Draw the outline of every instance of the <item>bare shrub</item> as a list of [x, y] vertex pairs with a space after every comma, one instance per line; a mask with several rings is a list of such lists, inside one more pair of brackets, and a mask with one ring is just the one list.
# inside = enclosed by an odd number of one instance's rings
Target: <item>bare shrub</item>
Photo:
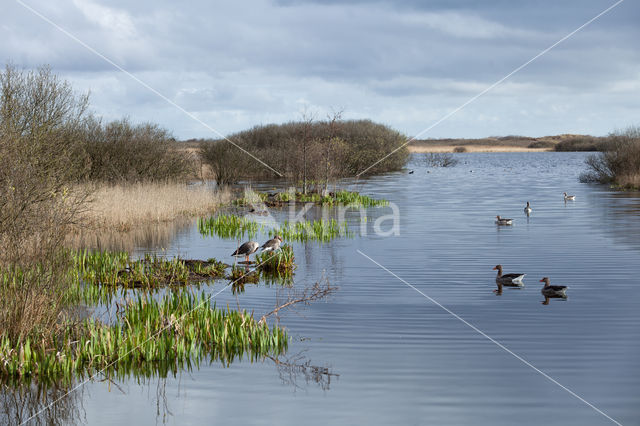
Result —
[[459, 160], [453, 157], [453, 155], [449, 153], [425, 153], [425, 162], [428, 167], [452, 167], [458, 164]]
[[[211, 169], [215, 176], [216, 181], [219, 185], [235, 183], [243, 176], [252, 175], [245, 170], [249, 165], [245, 153], [227, 141], [222, 140], [218, 141], [201, 141], [199, 153], [203, 163], [207, 164]], [[255, 167], [264, 167], [256, 161]]]
[[555, 151], [601, 151], [605, 149], [607, 143], [607, 139], [591, 136], [576, 136], [559, 142], [554, 146]]
[[118, 120], [103, 124], [99, 120], [93, 119], [87, 121], [84, 131], [84, 147], [90, 160], [90, 164], [86, 179], [113, 183], [120, 182], [163, 181], [178, 179], [194, 173], [192, 164], [186, 152], [176, 149], [174, 140], [168, 131], [155, 124], [149, 123], [134, 125], [127, 119]]
[[453, 149], [454, 154], [455, 153], [463, 153], [467, 152], [467, 148], [462, 146], [458, 146]]
[[623, 131], [614, 132], [609, 135], [605, 150], [603, 152], [589, 156], [585, 161], [589, 169], [579, 177], [582, 182], [597, 182], [601, 183], [614, 184], [624, 188], [640, 188], [640, 127], [636, 126], [632, 126]]
[[59, 79], [46, 66], [34, 71], [21, 71], [10, 65], [0, 75], [1, 98], [0, 103], [0, 333], [8, 336], [14, 342], [33, 334], [47, 340], [51, 338], [65, 305], [64, 295], [70, 282], [68, 274], [68, 258], [61, 250], [63, 238], [69, 228], [76, 220], [84, 204], [85, 194], [70, 185], [87, 170], [80, 137], [86, 115], [87, 96], [75, 94], [68, 83]]
[[[407, 163], [409, 152], [403, 145], [406, 141], [406, 137], [386, 126], [366, 120], [357, 120], [344, 121], [331, 117], [328, 121], [300, 122], [293, 122], [277, 125], [258, 126], [245, 131], [230, 135], [229, 139], [293, 181], [304, 184], [304, 180], [326, 186], [327, 180], [345, 176], [352, 176], [363, 171], [394, 150], [400, 148], [395, 153], [365, 172], [371, 174], [399, 170]], [[274, 172], [228, 142], [222, 141], [202, 141], [200, 152], [204, 162], [208, 164], [219, 177], [219, 182], [232, 182], [241, 179], [260, 179], [278, 177]]]

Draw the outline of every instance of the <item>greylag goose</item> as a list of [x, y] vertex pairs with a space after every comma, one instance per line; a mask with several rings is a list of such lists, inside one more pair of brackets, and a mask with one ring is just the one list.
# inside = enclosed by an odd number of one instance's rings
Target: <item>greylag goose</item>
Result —
[[281, 237], [277, 235], [274, 238], [270, 239], [261, 246], [262, 251], [264, 252], [271, 251], [275, 251], [279, 249], [280, 245], [283, 241]]
[[524, 212], [528, 215], [532, 212], [532, 208], [530, 207], [530, 203], [528, 200], [524, 209]]
[[503, 266], [499, 264], [494, 267], [493, 270], [497, 270], [496, 282], [500, 287], [500, 285], [511, 286], [523, 286], [522, 280], [526, 274], [520, 273], [516, 273], [502, 274], [503, 270]]
[[576, 196], [574, 195], [569, 195], [565, 192], [562, 194], [564, 195], [564, 199], [565, 201], [570, 200], [575, 200]]
[[496, 218], [496, 224], [501, 225], [512, 225], [513, 219], [507, 218], [503, 218], [499, 215], [497, 215]]
[[237, 249], [233, 252], [231, 256], [242, 257], [240, 256], [245, 256], [245, 262], [249, 263], [249, 256], [257, 251], [259, 247], [259, 243], [254, 241], [249, 241], [244, 243]]
[[548, 277], [544, 277], [539, 281], [545, 283], [544, 287], [541, 290], [542, 295], [546, 297], [556, 297], [567, 298], [566, 291], [568, 288], [567, 286], [553, 285], [548, 284], [550, 281]]

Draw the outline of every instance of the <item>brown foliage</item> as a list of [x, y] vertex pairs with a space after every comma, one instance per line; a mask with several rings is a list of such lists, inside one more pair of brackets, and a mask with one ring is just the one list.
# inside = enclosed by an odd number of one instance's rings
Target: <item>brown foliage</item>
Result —
[[607, 141], [606, 139], [592, 136], [575, 136], [558, 142], [555, 146], [555, 151], [601, 151], [606, 148]]
[[43, 336], [49, 335], [55, 327], [63, 310], [65, 289], [69, 284], [67, 258], [61, 250], [62, 241], [69, 226], [74, 223], [79, 211], [83, 208], [84, 193], [73, 189], [70, 184], [82, 175], [86, 165], [79, 136], [85, 116], [87, 97], [76, 95], [68, 84], [54, 76], [47, 67], [32, 71], [21, 71], [8, 65], [0, 75], [2, 95], [0, 103], [0, 330], [15, 341], [33, 333]]
[[[346, 176], [354, 176], [406, 142], [406, 137], [386, 126], [366, 120], [337, 121], [333, 120], [312, 122], [308, 120], [293, 122], [280, 125], [257, 126], [249, 130], [230, 135], [229, 139], [281, 173], [287, 178], [296, 181], [303, 181], [306, 174], [308, 182], [324, 183], [328, 179]], [[277, 177], [275, 173], [227, 141], [221, 140], [216, 141], [206, 140], [201, 142], [200, 151], [204, 162], [211, 166], [221, 183], [233, 182], [242, 179], [256, 179]], [[409, 153], [405, 146], [366, 172], [369, 174], [381, 173], [401, 169], [408, 159]]]
[[119, 182], [163, 181], [178, 179], [194, 173], [192, 164], [186, 152], [175, 149], [174, 141], [169, 132], [155, 124], [149, 123], [134, 125], [126, 119], [118, 120], [103, 124], [99, 120], [91, 119], [86, 122], [83, 134], [83, 145], [89, 160], [89, 166], [85, 178], [89, 180], [114, 183]]
[[584, 182], [594, 182], [614, 184], [627, 189], [640, 188], [640, 127], [636, 126], [632, 126], [623, 131], [614, 132], [608, 136], [608, 141], [603, 152], [588, 157], [586, 163], [590, 169], [579, 178]]

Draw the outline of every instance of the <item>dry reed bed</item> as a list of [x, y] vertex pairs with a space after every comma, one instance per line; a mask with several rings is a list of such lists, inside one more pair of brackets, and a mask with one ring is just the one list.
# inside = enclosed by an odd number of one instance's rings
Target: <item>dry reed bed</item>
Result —
[[103, 185], [89, 188], [92, 193], [88, 207], [83, 218], [85, 223], [94, 228], [108, 228], [126, 231], [137, 225], [145, 223], [159, 223], [172, 221], [185, 216], [193, 216], [209, 214], [217, 209], [221, 205], [231, 201], [231, 192], [227, 189], [217, 190], [205, 185], [189, 185], [178, 183], [138, 183], [134, 184]]

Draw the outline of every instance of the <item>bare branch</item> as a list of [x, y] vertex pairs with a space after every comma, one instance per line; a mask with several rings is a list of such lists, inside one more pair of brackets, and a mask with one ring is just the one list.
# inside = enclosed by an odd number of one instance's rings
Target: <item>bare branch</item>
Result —
[[307, 305], [314, 301], [320, 300], [328, 296], [339, 288], [331, 285], [326, 279], [323, 279], [319, 282], [316, 282], [312, 287], [306, 287], [302, 293], [295, 293], [289, 296], [289, 297], [285, 303], [281, 304], [271, 311], [262, 316], [258, 323], [260, 324], [265, 322], [267, 318], [273, 315], [277, 315], [280, 310], [287, 308], [300, 303]]

